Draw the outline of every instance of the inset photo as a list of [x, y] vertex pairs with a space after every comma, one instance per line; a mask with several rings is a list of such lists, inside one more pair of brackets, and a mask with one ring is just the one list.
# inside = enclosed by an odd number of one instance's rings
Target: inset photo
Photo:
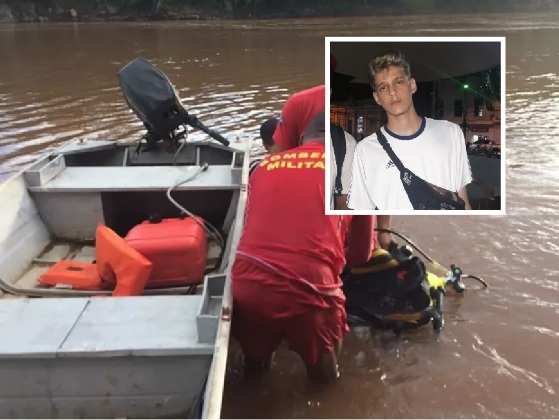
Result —
[[326, 91], [329, 98], [326, 103], [326, 127], [330, 134], [327, 138], [326, 157], [326, 214], [375, 214], [505, 214], [505, 100], [505, 37], [431, 38], [326, 37]]

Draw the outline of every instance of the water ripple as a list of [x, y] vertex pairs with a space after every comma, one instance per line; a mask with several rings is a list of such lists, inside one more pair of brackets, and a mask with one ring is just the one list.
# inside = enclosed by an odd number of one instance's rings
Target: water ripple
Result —
[[519, 380], [522, 377], [544, 390], [551, 395], [555, 395], [555, 391], [546, 379], [534, 373], [519, 366], [515, 365], [499, 354], [496, 349], [488, 346], [484, 343], [478, 335], [473, 335], [476, 343], [472, 346], [474, 350], [492, 361], [498, 366], [498, 374], [505, 375], [515, 380]]

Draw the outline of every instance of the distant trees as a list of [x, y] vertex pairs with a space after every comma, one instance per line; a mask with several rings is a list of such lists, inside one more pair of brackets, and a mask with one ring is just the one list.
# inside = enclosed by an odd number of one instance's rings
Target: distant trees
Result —
[[372, 15], [380, 13], [440, 13], [504, 12], [521, 10], [525, 11], [546, 10], [559, 8], [559, 0], [393, 0], [230, 0], [24, 0], [0, 0], [0, 4], [7, 4], [16, 14], [20, 10], [37, 10], [37, 14], [46, 11], [65, 11], [72, 9], [89, 13], [113, 11], [110, 13], [135, 13], [156, 16], [164, 15], [166, 11], [177, 12], [187, 10], [194, 11], [203, 16], [232, 17], [237, 18], [260, 17], [330, 16], [345, 15]]
[[245, 17], [275, 14], [292, 16], [293, 15], [324, 14], [347, 14], [360, 13], [367, 10], [373, 14], [375, 10], [382, 11], [388, 10], [398, 12], [461, 12], [486, 11], [534, 10], [534, 8], [549, 8], [559, 6], [559, 0], [534, 0], [530, 1], [520, 0], [387, 0], [245, 0], [162, 0], [158, 3], [179, 4], [185, 4], [230, 13], [236, 17]]

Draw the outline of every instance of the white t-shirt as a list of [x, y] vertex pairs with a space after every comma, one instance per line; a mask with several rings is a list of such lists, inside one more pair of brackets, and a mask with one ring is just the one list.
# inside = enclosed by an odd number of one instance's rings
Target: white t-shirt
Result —
[[[421, 127], [413, 136], [399, 136], [382, 127], [382, 132], [396, 155], [406, 168], [426, 181], [443, 188], [457, 192], [472, 181], [472, 177], [463, 134], [459, 126], [448, 121], [424, 118]], [[400, 179], [400, 173], [378, 141], [375, 133], [363, 139], [357, 146], [354, 157], [352, 182], [348, 204], [349, 208], [359, 210], [367, 209], [392, 210], [414, 210]]]
[[[351, 178], [353, 162], [353, 158], [357, 142], [352, 135], [344, 130], [346, 150], [343, 162], [341, 176], [342, 194], [349, 194], [351, 183]], [[330, 182], [332, 195], [331, 196], [331, 208], [334, 208], [333, 202], [334, 198], [335, 182], [338, 169], [333, 146], [332, 139], [330, 139]]]

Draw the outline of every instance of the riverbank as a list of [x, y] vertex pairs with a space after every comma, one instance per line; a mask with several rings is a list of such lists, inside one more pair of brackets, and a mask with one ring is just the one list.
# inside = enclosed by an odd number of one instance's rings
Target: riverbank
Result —
[[248, 19], [255, 18], [262, 19], [310, 17], [351, 16], [368, 16], [410, 14], [424, 14], [444, 12], [453, 13], [469, 13], [559, 11], [559, 0], [535, 0], [529, 3], [518, 0], [490, 1], [474, 0], [465, 4], [459, 0], [396, 0], [388, 5], [380, 0], [367, 0], [361, 1], [345, 0], [319, 1], [315, 0], [289, 1], [278, 4], [272, 1], [257, 0], [60, 0], [0, 0], [0, 23], [60, 22], [75, 21], [145, 21], [182, 20]]
[[80, 0], [70, 1], [7, 1], [3, 2], [0, 0], [0, 23], [64, 22], [80, 21], [84, 22], [109, 21], [136, 21], [159, 20], [184, 20], [223, 19], [229, 17], [225, 11], [218, 13], [210, 12], [203, 7], [190, 7], [185, 5], [172, 7], [158, 7], [154, 9], [152, 7], [136, 5], [127, 5], [127, 2], [95, 1], [88, 2]]

